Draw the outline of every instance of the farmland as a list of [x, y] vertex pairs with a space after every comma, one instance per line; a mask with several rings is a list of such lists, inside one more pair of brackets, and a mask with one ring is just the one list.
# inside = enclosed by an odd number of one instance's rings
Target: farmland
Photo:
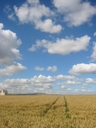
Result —
[[77, 95], [79, 96], [69, 95], [64, 96], [62, 95], [27, 95], [18, 96], [20, 95], [12, 96], [9, 95], [5, 96], [0, 96], [0, 128], [96, 128], [96, 95]]

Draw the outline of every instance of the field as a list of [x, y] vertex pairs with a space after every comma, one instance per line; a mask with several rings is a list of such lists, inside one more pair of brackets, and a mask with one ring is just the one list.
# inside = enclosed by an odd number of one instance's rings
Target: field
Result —
[[8, 95], [6, 96], [0, 96], [0, 128], [96, 128], [96, 95], [85, 95], [75, 96], [51, 95], [37, 95], [13, 96]]

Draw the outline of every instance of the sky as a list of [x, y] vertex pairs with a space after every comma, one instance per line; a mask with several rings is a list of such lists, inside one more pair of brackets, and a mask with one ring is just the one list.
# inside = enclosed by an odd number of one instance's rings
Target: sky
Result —
[[14, 94], [32, 93], [60, 94], [96, 94], [96, 1], [94, 0], [45, 0], [0, 0], [0, 90], [5, 89], [10, 93]]

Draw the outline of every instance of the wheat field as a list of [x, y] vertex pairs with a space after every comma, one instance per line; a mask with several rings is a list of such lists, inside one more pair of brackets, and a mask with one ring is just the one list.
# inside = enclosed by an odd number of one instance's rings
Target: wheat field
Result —
[[63, 96], [65, 95], [19, 95], [7, 95], [5, 96], [0, 96], [0, 128], [96, 128], [96, 95], [80, 95], [76, 96], [72, 95], [68, 96], [70, 95]]

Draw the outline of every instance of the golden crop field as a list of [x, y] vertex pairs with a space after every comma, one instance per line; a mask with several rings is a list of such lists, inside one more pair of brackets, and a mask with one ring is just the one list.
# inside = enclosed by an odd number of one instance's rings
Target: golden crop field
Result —
[[19, 96], [20, 95], [15, 96], [8, 95], [4, 96], [0, 96], [0, 128], [96, 128], [96, 95], [81, 95], [75, 96], [51, 95], [25, 95]]

